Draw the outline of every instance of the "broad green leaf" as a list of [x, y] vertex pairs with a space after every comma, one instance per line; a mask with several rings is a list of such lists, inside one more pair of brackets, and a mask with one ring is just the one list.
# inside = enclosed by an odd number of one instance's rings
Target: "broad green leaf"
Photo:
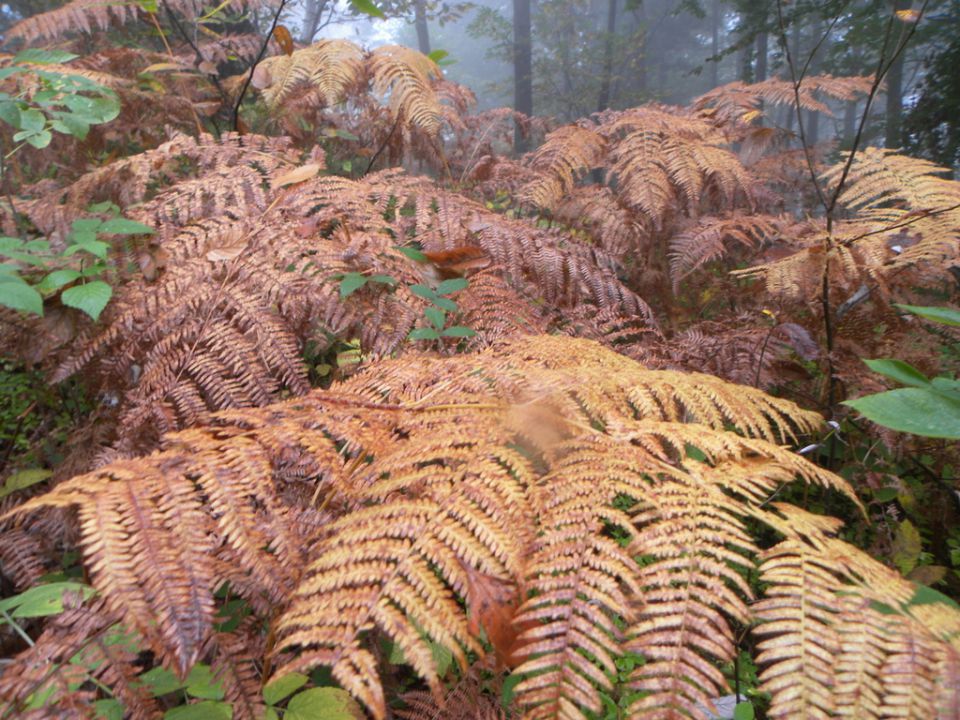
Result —
[[387, 275], [377, 274], [379, 275], [374, 275], [369, 278], [371, 282], [375, 282], [391, 286], [395, 286], [397, 284], [397, 280], [393, 276]]
[[154, 234], [155, 230], [151, 227], [142, 223], [122, 217], [105, 220], [100, 226], [98, 232], [106, 234], [124, 235], [145, 234]]
[[367, 283], [367, 278], [361, 274], [356, 272], [352, 272], [344, 275], [340, 282], [340, 298], [345, 299], [362, 287]]
[[36, 64], [63, 64], [75, 59], [79, 56], [69, 52], [56, 49], [48, 50], [37, 48], [29, 48], [19, 52], [12, 60], [13, 64], [25, 63]]
[[926, 376], [907, 362], [895, 359], [874, 359], [872, 360], [864, 360], [865, 364], [873, 371], [905, 385], [916, 387], [927, 387], [930, 383]]
[[44, 293], [48, 293], [58, 289], [71, 282], [75, 281], [81, 277], [81, 273], [75, 270], [69, 269], [62, 269], [53, 271], [43, 278], [36, 286], [39, 291]]
[[438, 296], [432, 288], [421, 284], [413, 284], [409, 286], [409, 290], [415, 295], [427, 300], [432, 301], [436, 300]]
[[446, 337], [459, 337], [463, 338], [476, 336], [476, 332], [471, 328], [463, 326], [453, 326], [443, 331], [442, 335]]
[[108, 243], [94, 239], [90, 239], [85, 233], [78, 236], [74, 236], [75, 244], [68, 246], [64, 252], [64, 256], [71, 256], [79, 252], [86, 252], [100, 259], [106, 259], [110, 246]]
[[35, 289], [21, 280], [19, 276], [3, 274], [0, 278], [0, 304], [12, 309], [31, 313], [43, 316], [43, 299], [40, 293]]
[[913, 597], [907, 602], [907, 607], [912, 606], [938, 603], [942, 603], [950, 607], [955, 610], [960, 610], [960, 605], [953, 599], [934, 589], [927, 586], [915, 583], [915, 591]]
[[19, 128], [21, 123], [20, 116], [20, 109], [18, 103], [6, 98], [0, 101], [0, 119], [12, 127]]
[[955, 400], [960, 401], [960, 381], [941, 377], [936, 377], [931, 380], [930, 385], [931, 389], [941, 395]]
[[454, 278], [445, 280], [439, 284], [436, 291], [438, 295], [445, 296], [464, 289], [468, 286], [468, 280], [464, 278]]
[[195, 704], [179, 706], [166, 711], [163, 716], [164, 720], [232, 720], [233, 711], [230, 703], [216, 701], [205, 700]]
[[139, 676], [140, 682], [149, 689], [154, 697], [159, 697], [182, 689], [184, 685], [173, 672], [161, 666], [157, 666]]
[[9, 476], [0, 489], [0, 499], [14, 492], [27, 488], [45, 481], [54, 474], [49, 470], [38, 468], [33, 468], [20, 471]]
[[90, 123], [74, 114], [56, 112], [51, 115], [51, 125], [54, 130], [63, 134], [70, 135], [81, 140], [85, 139], [89, 131]]
[[111, 298], [113, 290], [110, 285], [102, 281], [94, 281], [69, 288], [61, 294], [61, 302], [65, 305], [79, 309], [96, 321]]
[[918, 388], [901, 388], [844, 402], [875, 423], [896, 430], [928, 437], [955, 439], [960, 439], [960, 402], [928, 389]]
[[919, 316], [927, 320], [943, 324], [955, 326], [960, 326], [960, 310], [944, 307], [937, 307], [917, 306], [901, 304], [895, 306]]
[[0, 608], [15, 618], [45, 617], [63, 612], [63, 598], [66, 593], [79, 594], [85, 601], [95, 593], [95, 589], [82, 583], [66, 581], [36, 586], [20, 594], [0, 601]]
[[754, 720], [755, 716], [755, 710], [753, 704], [749, 701], [738, 702], [734, 709], [733, 720]]
[[123, 706], [116, 698], [108, 698], [99, 700], [93, 702], [95, 717], [99, 720], [123, 720], [124, 714]]
[[20, 130], [32, 132], [39, 132], [45, 127], [46, 119], [42, 112], [35, 108], [27, 108], [20, 111]]
[[383, 11], [371, 0], [349, 0], [349, 3], [352, 9], [359, 13], [378, 18], [385, 19], [386, 17]]
[[415, 248], [402, 246], [394, 246], [394, 248], [410, 259], [419, 262], [426, 262], [428, 257], [420, 250]]
[[879, 488], [873, 491], [873, 496], [875, 501], [884, 503], [892, 501], [898, 497], [899, 493], [899, 489], [894, 487], [885, 487], [883, 488]]
[[435, 62], [438, 63], [449, 56], [449, 52], [440, 48], [429, 53], [428, 57]]
[[190, 696], [201, 699], [212, 700], [222, 700], [224, 697], [224, 691], [221, 683], [214, 678], [212, 671], [209, 665], [202, 663], [197, 663], [191, 670], [187, 678], [185, 690]]
[[274, 705], [280, 702], [307, 683], [309, 679], [306, 675], [294, 672], [283, 676], [267, 684], [263, 689], [263, 697], [265, 702], [269, 705]]
[[289, 701], [284, 716], [285, 720], [363, 720], [367, 717], [359, 704], [344, 689], [333, 687], [312, 688], [297, 694]]
[[434, 328], [416, 328], [410, 332], [408, 338], [412, 340], [435, 340], [440, 338], [440, 334]]
[[434, 326], [438, 330], [442, 330], [446, 321], [446, 312], [443, 310], [435, 307], [425, 308], [424, 314], [427, 318]]

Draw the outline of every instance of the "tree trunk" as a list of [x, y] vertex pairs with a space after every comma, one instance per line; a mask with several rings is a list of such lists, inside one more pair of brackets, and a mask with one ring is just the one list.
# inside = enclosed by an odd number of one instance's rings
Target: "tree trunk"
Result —
[[305, 10], [304, 23], [299, 41], [304, 44], [308, 45], [312, 43], [318, 29], [323, 12], [327, 6], [327, 0], [308, 0]]
[[[514, 40], [513, 56], [514, 64], [514, 110], [529, 116], [533, 114], [532, 61], [531, 0], [513, 0], [513, 18]], [[529, 144], [519, 124], [515, 128], [514, 145], [516, 154], [525, 152]]]
[[414, 0], [415, 20], [415, 26], [417, 34], [419, 50], [425, 55], [431, 52], [425, 0]]
[[[886, 94], [885, 135], [885, 148], [900, 148], [902, 144], [902, 124], [903, 82], [905, 53], [900, 53], [891, 66], [885, 78]], [[903, 43], [907, 29], [907, 23], [898, 23], [901, 27], [893, 44], [892, 53]], [[912, 4], [910, 0], [894, 0], [894, 11], [909, 10]]]
[[[809, 75], [814, 75], [819, 72], [821, 64], [821, 52], [813, 52], [823, 34], [823, 22], [822, 18], [819, 14], [815, 14], [812, 25], [810, 52], [814, 54], [809, 65]], [[809, 111], [806, 134], [807, 138], [807, 144], [810, 146], [816, 145], [819, 141], [819, 133], [820, 113], [813, 111]], [[803, 63], [798, 63], [798, 72]]]
[[[721, 13], [721, 0], [714, 0], [712, 10], [711, 57], [717, 58], [719, 51], [719, 44]], [[715, 59], [711, 60], [710, 79], [711, 88], [719, 86], [719, 60]]]
[[608, 0], [607, 22], [605, 42], [603, 67], [597, 109], [599, 113], [609, 107], [611, 98], [611, 90], [614, 56], [614, 45], [616, 25], [618, 0]]
[[766, 29], [757, 34], [757, 47], [756, 51], [757, 55], [756, 59], [755, 82], [761, 82], [767, 79], [768, 65], [768, 52], [769, 36]]

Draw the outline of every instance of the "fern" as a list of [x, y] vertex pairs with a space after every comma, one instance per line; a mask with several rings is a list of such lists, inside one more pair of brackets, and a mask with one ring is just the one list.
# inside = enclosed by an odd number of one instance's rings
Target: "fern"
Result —
[[[85, 558], [105, 602], [165, 661], [184, 670], [200, 656], [212, 636], [212, 591], [224, 578], [259, 607], [259, 597], [290, 598], [278, 625], [283, 672], [323, 665], [378, 718], [387, 711], [369, 634], [389, 636], [437, 697], [443, 692], [429, 643], [442, 644], [465, 670], [469, 653], [483, 653], [480, 632], [520, 663], [517, 699], [534, 717], [567, 717], [598, 709], [612, 661], [629, 649], [649, 659], [632, 674], [631, 686], [646, 692], [631, 709], [638, 717], [681, 713], [704, 718], [702, 706], [725, 687], [713, 664], [733, 658], [732, 624], [759, 620], [764, 688], [773, 694], [774, 716], [818, 716], [876, 693], [885, 708], [914, 702], [914, 717], [942, 714], [954, 697], [956, 611], [941, 604], [911, 606], [912, 585], [832, 536], [838, 524], [782, 505], [767, 506], [770, 495], [795, 478], [832, 489], [858, 503], [845, 482], [769, 441], [814, 427], [817, 418], [782, 400], [705, 376], [650, 371], [589, 341], [542, 336], [513, 340], [474, 356], [389, 360], [333, 389], [269, 407], [215, 415], [210, 426], [170, 435], [160, 453], [107, 466], [26, 502], [14, 511], [21, 519], [47, 507], [79, 507]], [[755, 605], [737, 569], [751, 566], [760, 559], [767, 595]], [[748, 529], [752, 518], [786, 537], [770, 551], [758, 552]], [[836, 668], [845, 693], [827, 695], [819, 666], [802, 660], [808, 654]], [[879, 640], [846, 644], [841, 655], [828, 655], [835, 634], [867, 631]], [[334, 518], [326, 521], [289, 491], [304, 484]], [[924, 660], [905, 664], [903, 642], [922, 643]], [[856, 597], [892, 608], [895, 615], [860, 612]], [[515, 642], [501, 624], [518, 600]], [[925, 696], [911, 688], [938, 678], [942, 683]], [[857, 606], [856, 627], [843, 625], [844, 609]], [[611, 526], [625, 534], [625, 547], [610, 539]], [[805, 672], [811, 681], [798, 694], [794, 682]], [[806, 607], [820, 625], [803, 620]]]

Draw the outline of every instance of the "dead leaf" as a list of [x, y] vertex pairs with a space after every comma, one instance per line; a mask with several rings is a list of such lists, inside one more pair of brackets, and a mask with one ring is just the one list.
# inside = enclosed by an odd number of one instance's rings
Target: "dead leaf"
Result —
[[281, 175], [274, 180], [272, 188], [276, 189], [291, 185], [300, 183], [310, 179], [323, 170], [323, 165], [313, 162], [300, 166]]
[[282, 25], [277, 25], [273, 33], [273, 37], [284, 53], [289, 56], [293, 54], [294, 48], [294, 43], [291, 34], [287, 28]]
[[211, 250], [206, 254], [206, 258], [212, 262], [225, 261], [231, 260], [239, 256], [244, 251], [245, 247], [243, 246], [236, 246], [234, 247], [227, 247], [215, 248]]

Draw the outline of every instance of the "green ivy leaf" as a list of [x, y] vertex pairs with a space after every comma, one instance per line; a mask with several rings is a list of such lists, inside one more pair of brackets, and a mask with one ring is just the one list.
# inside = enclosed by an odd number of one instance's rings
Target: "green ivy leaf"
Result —
[[363, 720], [366, 716], [359, 704], [344, 689], [333, 687], [310, 688], [296, 695], [289, 701], [284, 716], [285, 720]]
[[12, 275], [2, 274], [0, 278], [0, 304], [15, 310], [32, 313], [41, 316], [43, 315], [43, 299], [40, 293], [21, 279], [18, 275]]
[[927, 320], [943, 324], [955, 326], [960, 326], [960, 311], [952, 308], [942, 307], [937, 307], [917, 306], [902, 304], [897, 304], [896, 307], [907, 311], [917, 315]]
[[916, 387], [927, 387], [930, 383], [927, 377], [907, 362], [895, 359], [874, 359], [863, 361], [872, 371], [894, 380], [904, 385]]
[[265, 702], [269, 705], [276, 705], [308, 682], [309, 678], [305, 675], [295, 672], [283, 676], [274, 680], [266, 685], [263, 690], [263, 697]]
[[453, 326], [443, 331], [442, 335], [446, 337], [458, 337], [463, 338], [476, 336], [476, 332], [471, 328], [463, 326]]
[[155, 234], [154, 228], [136, 221], [121, 217], [105, 220], [100, 226], [98, 232], [106, 234], [122, 235]]
[[468, 285], [468, 280], [464, 278], [453, 278], [441, 282], [437, 288], [436, 292], [438, 295], [445, 296], [465, 289]]
[[90, 316], [95, 322], [98, 318], [110, 299], [113, 291], [110, 285], [102, 281], [94, 281], [69, 288], [61, 294], [61, 302], [65, 305], [78, 309]]
[[412, 340], [435, 340], [440, 338], [440, 334], [434, 328], [416, 328], [410, 332], [408, 338]]
[[25, 618], [44, 617], [58, 614], [64, 611], [63, 598], [66, 593], [78, 594], [85, 600], [95, 594], [94, 587], [78, 582], [68, 581], [41, 585], [31, 588], [24, 592], [0, 601], [0, 608], [15, 618]]
[[875, 423], [896, 430], [933, 438], [960, 439], [960, 402], [935, 391], [922, 388], [903, 388], [867, 396], [842, 403], [853, 408]]
[[340, 299], [345, 299], [364, 286], [367, 282], [367, 278], [361, 274], [356, 272], [346, 273], [341, 279], [340, 284]]

